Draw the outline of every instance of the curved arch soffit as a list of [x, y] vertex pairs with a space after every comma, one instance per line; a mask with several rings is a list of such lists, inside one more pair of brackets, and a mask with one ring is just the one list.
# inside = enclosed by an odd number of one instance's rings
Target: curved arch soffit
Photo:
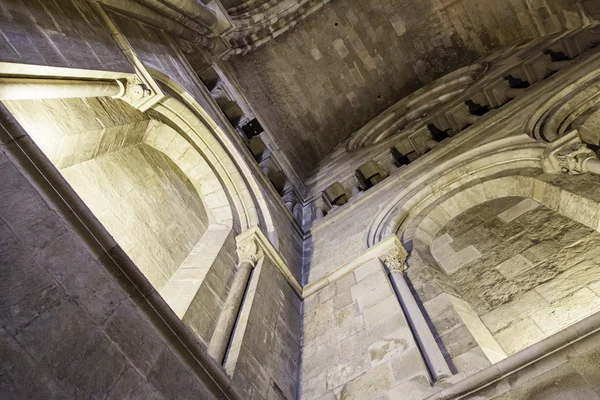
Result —
[[[439, 215], [438, 210], [451, 220], [471, 208], [489, 201], [506, 197], [522, 197], [532, 199], [552, 210], [572, 220], [580, 223], [598, 232], [598, 224], [591, 216], [595, 215], [599, 203], [561, 187], [532, 176], [515, 174], [505, 176], [493, 177], [474, 182], [463, 189], [454, 193], [450, 193], [429, 204], [406, 227], [404, 238], [407, 242], [414, 239], [423, 244], [430, 246], [439, 230], [423, 229], [427, 223], [423, 224], [423, 219], [431, 215]], [[566, 207], [555, 199], [563, 199], [572, 206]], [[553, 196], [543, 196], [547, 192], [552, 192]], [[463, 201], [465, 197], [470, 198], [469, 202]], [[415, 250], [421, 246], [414, 246]]]
[[570, 131], [570, 125], [588, 109], [600, 104], [600, 69], [597, 69], [574, 82], [555, 94], [536, 111], [527, 123], [527, 133], [535, 139], [550, 142], [554, 141]]
[[233, 226], [233, 218], [230, 204], [226, 194], [218, 179], [206, 161], [192, 145], [174, 129], [163, 123], [151, 125], [144, 137], [143, 143], [153, 148], [168, 157], [185, 175], [191, 182], [201, 199], [207, 212], [210, 230], [230, 230]]
[[466, 152], [429, 170], [405, 188], [387, 203], [375, 217], [367, 232], [367, 248], [371, 247], [383, 240], [394, 235], [400, 230], [405, 230], [416, 216], [439, 198], [478, 179], [482, 179], [508, 170], [533, 168], [538, 169], [542, 168], [541, 160], [546, 146], [542, 143], [533, 142], [527, 135], [521, 135], [492, 142]]
[[489, 68], [489, 64], [483, 63], [464, 67], [442, 77], [411, 94], [405, 97], [384, 111], [357, 131], [353, 133], [346, 143], [346, 151], [351, 152], [374, 146], [395, 137], [400, 131], [416, 128], [415, 124], [421, 126], [423, 122], [423, 116], [442, 105], [450, 102], [459, 96], [481, 78]]
[[168, 97], [157, 104], [152, 109], [169, 119], [184, 132], [189, 135], [189, 139], [207, 161], [209, 166], [220, 179], [232, 202], [240, 224], [240, 233], [254, 226], [260, 226], [259, 209], [264, 223], [263, 227], [274, 241], [273, 245], [277, 247], [277, 238], [272, 217], [259, 185], [255, 180], [243, 157], [228, 137], [210, 116], [182, 86], [160, 71], [149, 68], [150, 72], [155, 79], [166, 86], [180, 97], [182, 101], [172, 97]]

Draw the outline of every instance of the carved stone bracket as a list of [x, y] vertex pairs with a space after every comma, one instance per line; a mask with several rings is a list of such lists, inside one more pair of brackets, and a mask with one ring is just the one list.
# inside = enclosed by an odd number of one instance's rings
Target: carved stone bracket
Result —
[[388, 252], [380, 256], [380, 259], [388, 270], [391, 272], [398, 272], [403, 273], [407, 270], [406, 257], [406, 252], [403, 252], [398, 249], [393, 249]]
[[584, 169], [584, 164], [588, 159], [597, 158], [593, 150], [589, 149], [586, 144], [580, 143], [578, 144], [573, 144], [562, 149], [554, 155], [558, 161], [562, 172], [571, 175], [577, 175], [586, 172]]
[[154, 94], [152, 90], [145, 84], [143, 82], [139, 76], [135, 75], [131, 75], [125, 79], [117, 81], [122, 85], [122, 90], [120, 94], [116, 97], [121, 99], [125, 101], [135, 107], [137, 107], [142, 103], [148, 98]]
[[240, 264], [245, 261], [250, 263], [254, 265], [265, 255], [263, 249], [255, 237], [251, 237], [246, 240], [240, 243], [238, 243], [236, 251], [239, 259]]
[[588, 160], [597, 158], [593, 150], [589, 149], [580, 139], [576, 130], [575, 130], [556, 141], [551, 143], [545, 153], [542, 162], [545, 171], [551, 173], [566, 173], [570, 175], [578, 175], [587, 172], [585, 165]]

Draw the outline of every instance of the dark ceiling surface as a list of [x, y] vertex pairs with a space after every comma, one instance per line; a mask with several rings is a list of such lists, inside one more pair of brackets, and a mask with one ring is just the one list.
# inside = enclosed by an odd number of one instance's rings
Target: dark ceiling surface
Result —
[[260, 116], [282, 151], [299, 174], [305, 178], [315, 171], [322, 159], [355, 131], [396, 102], [428, 83], [497, 49], [536, 37], [578, 27], [589, 20], [590, 9], [597, 0], [332, 0], [329, 4], [293, 29], [264, 46], [244, 56], [229, 61], [232, 70], [245, 95]]

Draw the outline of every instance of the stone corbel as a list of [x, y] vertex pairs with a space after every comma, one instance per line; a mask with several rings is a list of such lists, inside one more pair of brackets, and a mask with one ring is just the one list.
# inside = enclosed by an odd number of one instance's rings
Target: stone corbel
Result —
[[121, 87], [121, 93], [112, 97], [120, 99], [128, 103], [137, 109], [141, 109], [155, 94], [142, 80], [138, 75], [132, 75], [124, 79], [117, 80], [117, 81]]
[[396, 272], [403, 273], [408, 269], [406, 261], [408, 255], [406, 251], [403, 247], [395, 247], [386, 253], [380, 256], [380, 260], [385, 266], [389, 273]]
[[240, 265], [245, 261], [251, 263], [254, 267], [263, 258], [270, 260], [284, 277], [290, 286], [300, 298], [302, 295], [302, 287], [289, 269], [277, 250], [261, 230], [256, 226], [247, 230], [236, 237], [237, 247], [237, 253]]
[[238, 256], [239, 262], [241, 264], [247, 262], [255, 266], [262, 257], [266, 256], [261, 246], [258, 241], [255, 237], [250, 237], [245, 240], [237, 244], [236, 252]]
[[582, 142], [576, 130], [562, 137], [554, 142], [550, 143], [544, 154], [542, 165], [545, 172], [550, 173], [566, 173], [570, 175], [578, 175], [589, 171], [586, 167], [587, 162], [597, 158], [593, 150], [589, 149], [586, 144]]

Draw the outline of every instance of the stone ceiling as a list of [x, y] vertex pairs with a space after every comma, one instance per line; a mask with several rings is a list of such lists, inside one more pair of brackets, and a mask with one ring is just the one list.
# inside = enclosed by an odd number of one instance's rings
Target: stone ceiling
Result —
[[277, 144], [299, 174], [306, 177], [318, 167], [320, 161], [339, 144], [371, 119], [407, 95], [428, 83], [496, 49], [532, 38], [576, 27], [586, 22], [591, 14], [600, 12], [594, 0], [334, 0], [293, 29], [260, 48], [228, 62], [246, 97], [261, 117]]

